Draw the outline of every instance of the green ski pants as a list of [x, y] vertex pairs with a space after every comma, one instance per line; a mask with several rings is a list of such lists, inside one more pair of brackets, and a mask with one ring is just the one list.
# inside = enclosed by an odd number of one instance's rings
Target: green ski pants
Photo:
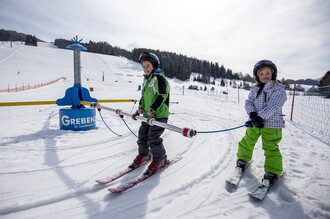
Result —
[[237, 158], [248, 162], [252, 159], [254, 147], [258, 140], [261, 135], [262, 137], [262, 147], [264, 151], [265, 158], [264, 167], [265, 172], [277, 174], [281, 174], [283, 170], [282, 160], [282, 156], [278, 144], [282, 138], [282, 128], [259, 128], [253, 127], [251, 128], [247, 128], [245, 135], [239, 143], [237, 154]]

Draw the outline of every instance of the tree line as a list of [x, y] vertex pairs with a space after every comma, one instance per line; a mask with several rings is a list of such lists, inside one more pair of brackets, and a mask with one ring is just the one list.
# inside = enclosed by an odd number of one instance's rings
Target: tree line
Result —
[[[130, 60], [138, 62], [139, 55], [144, 51], [148, 51], [156, 54], [159, 58], [161, 63], [160, 66], [164, 71], [167, 77], [172, 78], [176, 77], [181, 80], [185, 80], [189, 79], [192, 72], [198, 73], [201, 75], [192, 79], [199, 82], [215, 84], [210, 78], [225, 78], [233, 80], [240, 80], [247, 82], [255, 83], [255, 79], [250, 74], [246, 73], [244, 75], [240, 72], [233, 72], [230, 68], [226, 69], [223, 65], [219, 65], [216, 61], [215, 63], [204, 60], [199, 60], [199, 59], [176, 53], [145, 48], [134, 48], [131, 52], [121, 48], [112, 46], [106, 42], [96, 42], [90, 41], [87, 43], [80, 43], [87, 48], [89, 52], [125, 57]], [[303, 79], [295, 80], [282, 78], [280, 81], [289, 88], [289, 84], [319, 85], [319, 81], [311, 79]], [[56, 39], [54, 44], [60, 48], [65, 48], [73, 42], [63, 39]], [[249, 86], [245, 83], [246, 86]]]
[[[160, 66], [165, 72], [167, 77], [172, 78], [176, 77], [181, 80], [186, 80], [190, 78], [190, 73], [195, 72], [201, 74], [193, 80], [205, 83], [215, 83], [210, 78], [225, 78], [235, 80], [240, 80], [253, 83], [256, 81], [247, 73], [243, 75], [241, 72], [233, 72], [230, 68], [226, 69], [223, 65], [219, 65], [217, 62], [210, 62], [205, 60], [201, 60], [193, 57], [188, 57], [184, 55], [171, 52], [155, 50], [144, 48], [136, 48], [130, 51], [114, 46], [112, 46], [106, 42], [96, 42], [90, 41], [87, 43], [80, 43], [87, 48], [88, 52], [117, 56], [125, 57], [130, 60], [138, 61], [138, 58], [142, 51], [149, 51], [157, 54], [161, 62]], [[17, 32], [16, 31], [0, 29], [0, 41], [20, 41], [25, 42], [26, 45], [30, 45], [37, 46], [37, 42], [42, 40], [38, 39], [36, 36]], [[319, 85], [323, 86], [319, 81], [311, 79], [306, 79], [294, 80], [290, 79], [286, 80], [284, 78], [280, 81], [284, 84], [289, 84], [298, 83], [310, 85]], [[60, 48], [64, 49], [73, 42], [69, 40], [63, 39], [55, 39], [54, 44]]]
[[[87, 43], [80, 43], [87, 48], [89, 52], [125, 57], [130, 60], [138, 62], [139, 55], [144, 51], [148, 51], [154, 53], [159, 57], [160, 61], [160, 66], [165, 72], [167, 77], [172, 78], [176, 77], [181, 80], [185, 80], [189, 79], [192, 72], [200, 73], [202, 76], [196, 80], [206, 83], [212, 83], [210, 77], [217, 78], [224, 78], [248, 81], [250, 82], [254, 82], [254, 79], [248, 74], [244, 75], [241, 73], [234, 73], [231, 69], [227, 69], [222, 65], [204, 60], [200, 60], [196, 58], [186, 56], [181, 54], [177, 54], [172, 52], [163, 51], [144, 48], [136, 48], [132, 50], [132, 52], [122, 49], [118, 47], [114, 47], [106, 42], [96, 42], [90, 41]], [[60, 48], [66, 48], [66, 46], [70, 45], [71, 41], [63, 39], [55, 39], [54, 44]]]
[[0, 41], [18, 41], [25, 42], [25, 45], [37, 46], [37, 42], [42, 40], [38, 39], [35, 35], [26, 34], [22, 33], [19, 33], [15, 31], [10, 30], [0, 29]]
[[9, 30], [0, 29], [0, 41], [19, 41], [24, 42], [26, 38], [26, 34], [23, 33], [19, 33], [15, 31]]

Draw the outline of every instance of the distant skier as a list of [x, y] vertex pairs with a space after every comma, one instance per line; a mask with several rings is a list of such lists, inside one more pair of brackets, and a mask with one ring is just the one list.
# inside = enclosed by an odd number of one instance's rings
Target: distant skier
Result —
[[237, 159], [236, 168], [240, 171], [244, 172], [245, 166], [252, 158], [254, 147], [259, 137], [262, 136], [262, 147], [264, 151], [265, 158], [264, 167], [265, 174], [262, 180], [262, 184], [269, 188], [277, 181], [278, 175], [282, 173], [283, 169], [282, 162], [282, 156], [279, 147], [279, 143], [282, 137], [282, 128], [284, 128], [284, 121], [282, 111], [282, 107], [287, 99], [284, 87], [277, 79], [277, 67], [272, 61], [266, 60], [261, 60], [254, 65], [253, 73], [257, 84], [251, 88], [248, 98], [245, 103], [245, 108], [250, 119], [246, 124], [248, 127], [245, 135], [239, 143], [237, 154]]
[[[139, 61], [141, 64], [145, 73], [143, 85], [141, 93], [141, 97], [137, 111], [131, 117], [136, 120], [136, 116], [143, 114], [144, 117], [149, 118], [153, 118], [157, 121], [167, 123], [169, 115], [169, 85], [164, 75], [164, 72], [159, 68], [160, 60], [154, 53], [144, 52], [139, 56]], [[149, 175], [155, 173], [158, 169], [163, 167], [166, 165], [167, 161], [166, 151], [163, 144], [163, 139], [160, 137], [163, 133], [165, 129], [157, 126], [150, 126], [148, 123], [142, 122], [138, 134], [138, 154], [131, 165], [129, 167], [134, 167], [143, 163], [151, 159], [153, 159], [144, 175]]]

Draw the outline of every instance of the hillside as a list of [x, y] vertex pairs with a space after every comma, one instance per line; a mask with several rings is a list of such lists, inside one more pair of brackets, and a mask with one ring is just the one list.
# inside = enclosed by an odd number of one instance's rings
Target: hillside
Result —
[[[260, 139], [255, 148], [253, 162], [236, 191], [227, 191], [225, 181], [235, 167], [237, 144], [245, 132], [245, 128], [210, 134], [198, 134], [192, 138], [187, 138], [178, 133], [166, 130], [163, 135], [164, 143], [169, 159], [180, 157], [179, 161], [141, 184], [121, 194], [110, 194], [106, 188], [119, 186], [142, 173], [144, 168], [139, 169], [106, 186], [96, 184], [95, 179], [111, 175], [126, 168], [137, 153], [136, 137], [129, 131], [121, 119], [113, 113], [105, 110], [100, 111], [107, 125], [123, 136], [119, 137], [111, 133], [98, 114], [96, 120], [97, 126], [95, 130], [80, 132], [59, 130], [58, 106], [47, 105], [41, 106], [0, 107], [1, 132], [0, 137], [0, 218], [6, 219], [35, 218], [98, 218], [102, 219], [151, 218], [253, 218], [290, 219], [295, 218], [310, 219], [314, 218], [323, 219], [330, 218], [330, 175], [326, 173], [330, 163], [330, 147], [302, 131], [286, 119], [286, 126], [280, 146], [284, 161], [285, 175], [262, 202], [251, 200], [246, 194], [257, 187], [263, 174], [264, 157]], [[67, 80], [40, 88], [11, 93], [0, 93], [0, 102], [10, 101], [55, 100], [64, 96], [65, 90], [73, 85], [73, 51], [54, 48], [48, 44], [36, 47], [31, 47], [18, 44], [10, 48], [9, 43], [1, 43], [0, 48], [0, 89], [14, 84], [33, 83], [52, 80], [61, 77], [67, 77]], [[171, 112], [169, 123], [179, 127], [188, 127], [201, 131], [222, 130], [243, 125], [247, 118], [244, 108], [244, 102], [248, 91], [216, 86], [213, 93], [208, 91], [182, 90], [192, 84], [204, 86], [196, 82], [170, 79], [171, 89]], [[137, 89], [142, 82], [142, 70], [139, 64], [123, 58], [82, 52], [82, 85], [87, 88], [93, 87], [92, 97], [100, 99], [139, 99], [140, 93]], [[113, 103], [104, 105], [130, 113], [137, 109], [135, 103]], [[128, 126], [137, 134], [140, 123], [124, 117]], [[285, 106], [285, 113], [290, 106], [289, 100]], [[229, 95], [223, 95], [223, 91], [228, 91]], [[105, 81], [101, 81], [104, 72]]]

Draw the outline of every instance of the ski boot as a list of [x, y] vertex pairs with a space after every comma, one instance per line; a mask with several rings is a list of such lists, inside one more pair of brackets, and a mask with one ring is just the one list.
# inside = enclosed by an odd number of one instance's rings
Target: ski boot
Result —
[[247, 162], [241, 159], [238, 159], [236, 162], [236, 171], [240, 173], [241, 174], [243, 174], [245, 170]]
[[131, 165], [129, 165], [129, 168], [137, 168], [135, 167], [139, 166], [145, 162], [149, 162], [147, 161], [151, 160], [152, 156], [149, 152], [148, 155], [140, 155], [140, 154], [136, 156]]
[[276, 174], [270, 173], [266, 173], [265, 172], [264, 177], [262, 180], [262, 185], [269, 189], [271, 187], [275, 184], [278, 179], [278, 175]]
[[154, 160], [149, 164], [148, 168], [145, 172], [144, 175], [151, 175], [155, 174], [158, 170], [164, 167], [168, 164], [167, 156], [166, 154], [162, 160]]

